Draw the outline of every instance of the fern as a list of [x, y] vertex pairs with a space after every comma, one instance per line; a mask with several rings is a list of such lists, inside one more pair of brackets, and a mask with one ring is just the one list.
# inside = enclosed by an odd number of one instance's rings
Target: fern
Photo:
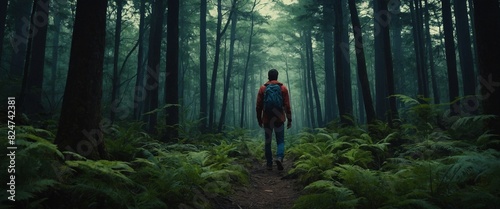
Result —
[[466, 128], [464, 127], [473, 123], [482, 123], [485, 121], [497, 117], [494, 115], [478, 115], [476, 116], [472, 116], [462, 117], [457, 120], [452, 124], [451, 129], [456, 130], [460, 129], [461, 128]]

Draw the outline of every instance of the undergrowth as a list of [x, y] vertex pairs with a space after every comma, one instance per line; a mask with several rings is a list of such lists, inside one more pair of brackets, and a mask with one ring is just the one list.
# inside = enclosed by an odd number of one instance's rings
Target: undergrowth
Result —
[[304, 188], [301, 196], [296, 202], [294, 208], [388, 208], [497, 208], [500, 201], [500, 153], [498, 149], [499, 138], [482, 129], [484, 121], [492, 117], [487, 115], [454, 116], [444, 119], [436, 117], [444, 112], [440, 106], [423, 102], [401, 95], [397, 95], [406, 106], [401, 110], [400, 129], [392, 129], [385, 123], [377, 122], [366, 127], [355, 126], [343, 128], [335, 124], [330, 124], [325, 128], [321, 128], [309, 133], [301, 133], [298, 140], [288, 151], [295, 159], [294, 166], [289, 175], [296, 176]]
[[[482, 123], [494, 116], [482, 115], [469, 115], [441, 117], [444, 113], [443, 107], [397, 94], [405, 106], [400, 110], [399, 128], [393, 128], [383, 122], [376, 122], [367, 126], [356, 125], [346, 127], [332, 122], [325, 127], [306, 131], [286, 138], [286, 159], [295, 162], [286, 176], [294, 178], [303, 189], [293, 208], [356, 208], [363, 209], [386, 208], [497, 208], [500, 197], [500, 166], [499, 137], [481, 129]], [[264, 160], [262, 137], [251, 138], [248, 130], [234, 129], [218, 134], [181, 133], [183, 137], [176, 143], [164, 143], [143, 132], [140, 124], [126, 124], [111, 126], [104, 140], [110, 159], [91, 160], [72, 152], [60, 151], [54, 143], [54, 130], [39, 129], [31, 126], [18, 126], [16, 130], [17, 135], [16, 166], [16, 203], [7, 202], [8, 192], [2, 192], [0, 208], [146, 208], [218, 208], [217, 199], [231, 195], [234, 185], [247, 185], [249, 180], [247, 168]], [[0, 162], [3, 169], [9, 162], [4, 160]], [[6, 132], [7, 127], [2, 127], [0, 131]], [[1, 176], [6, 182], [9, 177]], [[2, 155], [7, 155], [5, 148]], [[5, 147], [8, 142], [2, 141]]]

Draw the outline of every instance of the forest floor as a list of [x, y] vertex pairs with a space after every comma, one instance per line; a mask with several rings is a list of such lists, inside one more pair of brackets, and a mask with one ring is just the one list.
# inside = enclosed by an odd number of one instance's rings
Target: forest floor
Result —
[[249, 170], [249, 177], [250, 181], [248, 185], [236, 187], [234, 193], [226, 199], [225, 204], [219, 204], [217, 208], [224, 209], [290, 209], [299, 196], [300, 191], [294, 179], [287, 179], [283, 178], [292, 167], [292, 162], [285, 159], [283, 163], [284, 169], [285, 170], [279, 171], [274, 163], [273, 170], [269, 171], [264, 164], [254, 163], [252, 167]]

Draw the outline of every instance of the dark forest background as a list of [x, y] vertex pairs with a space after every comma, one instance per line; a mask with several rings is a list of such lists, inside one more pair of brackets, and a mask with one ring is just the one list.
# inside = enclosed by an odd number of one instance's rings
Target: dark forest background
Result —
[[[8, 101], [2, 103], [2, 133], [15, 130], [18, 153], [17, 202], [0, 207], [29, 208], [115, 208], [214, 207], [214, 199], [231, 195], [232, 185], [245, 185], [252, 160], [263, 161], [263, 133], [256, 120], [255, 104], [258, 88], [266, 82], [268, 69], [276, 68], [279, 72], [279, 80], [289, 88], [294, 126], [286, 132], [287, 154], [295, 164], [286, 176], [297, 180], [304, 190], [294, 207], [303, 208], [316, 204], [321, 208], [495, 208], [499, 198], [500, 152], [500, 8], [498, 0], [294, 0], [182, 0], [3, 0], [0, 5], [0, 98], [15, 97], [15, 118], [7, 115]], [[2, 159], [2, 167], [10, 162]]]

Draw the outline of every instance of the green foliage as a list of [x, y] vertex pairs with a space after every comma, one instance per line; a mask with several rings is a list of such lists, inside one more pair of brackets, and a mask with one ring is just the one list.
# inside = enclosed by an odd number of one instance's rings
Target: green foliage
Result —
[[[475, 116], [457, 117], [447, 126], [450, 130], [441, 130], [434, 128], [437, 124], [433, 122], [427, 124], [420, 121], [435, 116], [437, 106], [422, 104], [417, 100], [399, 95], [407, 105], [414, 105], [407, 109], [409, 115], [413, 115], [411, 121], [403, 117], [400, 129], [391, 129], [386, 123], [378, 122], [368, 126], [370, 132], [356, 131], [356, 127], [343, 128], [331, 124], [325, 129], [320, 128], [312, 132], [298, 134], [298, 138], [288, 151], [294, 158], [295, 163], [289, 174], [298, 178], [299, 183], [304, 185], [303, 195], [295, 202], [295, 208], [434, 208], [494, 208], [500, 199], [499, 180], [494, 176], [500, 176], [499, 162], [500, 152], [491, 148], [499, 144], [497, 136], [481, 131], [483, 122], [492, 117], [481, 115]], [[338, 205], [345, 201], [352, 204]]]
[[[244, 132], [234, 132], [230, 140], [222, 136], [216, 136], [224, 139], [217, 143], [181, 144], [164, 144], [153, 139], [146, 134], [141, 132], [140, 124], [131, 124], [127, 127], [114, 126], [110, 128], [110, 135], [113, 139], [105, 138], [106, 144], [112, 160], [90, 160], [76, 153], [66, 151], [62, 154], [52, 142], [55, 135], [48, 131], [31, 127], [19, 127], [19, 132], [17, 140], [18, 150], [16, 154], [16, 165], [19, 169], [16, 179], [16, 207], [29, 208], [50, 208], [54, 207], [81, 208], [175, 208], [181, 207], [209, 208], [213, 198], [231, 194], [233, 184], [248, 184], [248, 174], [245, 168], [237, 162], [239, 158], [252, 156], [250, 152], [253, 141], [246, 139]], [[3, 200], [6, 200], [7, 193], [3, 193]], [[63, 159], [70, 156], [72, 160]]]

